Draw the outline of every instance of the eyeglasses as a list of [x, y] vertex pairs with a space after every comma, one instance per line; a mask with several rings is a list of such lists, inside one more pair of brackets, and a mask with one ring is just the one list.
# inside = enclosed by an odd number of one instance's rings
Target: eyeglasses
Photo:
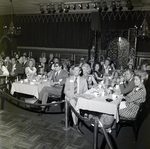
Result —
[[55, 65], [54, 67], [59, 67], [59, 65]]

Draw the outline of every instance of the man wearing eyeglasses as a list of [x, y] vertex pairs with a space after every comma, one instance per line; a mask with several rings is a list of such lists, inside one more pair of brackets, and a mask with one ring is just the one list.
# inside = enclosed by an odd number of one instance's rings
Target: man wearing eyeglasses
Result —
[[[68, 73], [67, 71], [62, 69], [62, 64], [58, 62], [54, 64], [54, 69], [51, 80], [50, 81], [50, 86], [47, 86], [42, 89], [39, 96], [39, 101], [43, 102], [42, 103], [42, 104], [46, 104], [47, 102], [48, 97], [52, 95], [54, 95], [61, 96], [64, 84], [65, 84], [66, 80], [67, 76], [68, 78]], [[42, 106], [42, 111], [46, 110], [45, 109], [45, 106]]]

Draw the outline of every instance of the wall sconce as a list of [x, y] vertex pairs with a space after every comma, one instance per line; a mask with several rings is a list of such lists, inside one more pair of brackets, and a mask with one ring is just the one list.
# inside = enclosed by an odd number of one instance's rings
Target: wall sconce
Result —
[[110, 8], [112, 8], [112, 11], [116, 11], [117, 9], [116, 5], [116, 1], [114, 0], [112, 0]]
[[78, 5], [80, 9], [84, 9], [83, 8], [82, 4], [80, 4]]
[[41, 14], [44, 14], [45, 13], [44, 9], [43, 4], [40, 4], [40, 8]]
[[131, 0], [127, 0], [126, 4], [126, 8], [127, 6], [128, 10], [131, 10], [135, 7], [132, 5], [132, 1]]
[[58, 9], [59, 13], [62, 13], [63, 11], [62, 4], [60, 2], [58, 5]]
[[64, 7], [64, 12], [67, 13], [69, 12], [70, 6], [71, 5], [66, 4]]
[[85, 4], [85, 6], [88, 10], [89, 8], [89, 3]]

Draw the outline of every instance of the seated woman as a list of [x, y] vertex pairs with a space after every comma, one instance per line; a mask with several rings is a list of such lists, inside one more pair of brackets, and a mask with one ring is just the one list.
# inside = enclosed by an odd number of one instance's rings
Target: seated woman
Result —
[[0, 75], [2, 75], [9, 76], [9, 72], [5, 66], [4, 67], [3, 62], [4, 61], [0, 60]]
[[147, 74], [146, 76], [145, 72], [139, 71], [137, 71], [134, 77], [135, 88], [125, 97], [125, 101], [122, 101], [119, 108], [119, 115], [126, 118], [135, 118], [136, 115], [138, 110], [141, 103], [145, 102], [146, 98], [146, 90], [144, 85], [144, 81], [147, 80]]
[[[130, 118], [135, 118], [136, 115], [138, 111], [139, 107], [141, 103], [145, 102], [146, 98], [146, 90], [144, 86], [144, 82], [147, 78], [147, 76], [141, 71], [137, 71], [134, 77], [135, 88], [128, 94], [124, 97], [124, 101], [121, 102], [119, 108], [119, 114], [121, 117]], [[114, 120], [113, 115], [103, 114], [102, 114], [100, 118], [100, 120], [103, 124], [105, 128], [109, 128], [110, 129], [112, 125]]]
[[82, 77], [86, 79], [88, 84], [88, 88], [90, 89], [93, 85], [97, 85], [97, 83], [94, 77], [92, 77], [94, 76], [89, 73], [91, 73], [91, 69], [89, 64], [86, 63], [82, 65], [82, 69], [83, 73]]
[[103, 66], [102, 64], [102, 74], [106, 76], [110, 76], [114, 74], [113, 73], [115, 70], [113, 63], [111, 63], [111, 61], [109, 57], [108, 58], [107, 57]]
[[28, 60], [27, 67], [25, 69], [25, 73], [27, 77], [27, 78], [31, 79], [32, 77], [36, 75], [37, 68], [36, 70], [35, 65], [35, 60], [31, 58], [31, 59]]
[[95, 78], [96, 81], [99, 82], [103, 79], [102, 76], [102, 74], [100, 70], [100, 64], [99, 63], [95, 63], [94, 67], [94, 71], [93, 74]]

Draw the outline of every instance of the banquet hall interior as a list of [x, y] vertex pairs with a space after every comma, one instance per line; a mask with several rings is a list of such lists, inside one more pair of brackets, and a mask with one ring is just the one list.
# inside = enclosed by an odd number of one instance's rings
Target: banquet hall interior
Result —
[[[72, 106], [69, 103], [68, 106], [64, 92], [59, 96], [49, 96], [45, 107], [40, 105], [42, 101], [39, 100], [44, 87], [49, 85], [55, 68], [62, 66], [63, 70], [68, 72], [68, 76], [72, 76], [71, 69], [75, 70], [77, 64], [81, 66], [82, 73], [80, 75], [84, 75], [83, 65], [86, 63], [91, 69], [90, 75], [95, 77], [96, 83], [91, 87], [87, 86], [90, 91], [94, 88], [101, 88], [103, 80], [113, 87], [109, 88], [109, 91], [115, 88], [115, 85], [123, 82], [118, 82], [114, 85], [113, 79], [110, 76], [105, 78], [103, 73], [98, 79], [94, 75], [95, 67], [98, 62], [100, 68], [104, 67], [106, 61], [109, 61], [114, 72], [113, 77], [123, 78], [118, 75], [122, 75], [131, 68], [135, 73], [139, 71], [144, 67], [144, 72], [148, 75], [150, 74], [150, 1], [148, 0], [51, 0], [0, 0], [0, 60], [8, 70], [9, 75], [4, 76], [1, 72], [1, 63], [0, 66], [0, 149], [93, 149], [150, 149], [150, 114], [150, 79], [148, 76], [145, 84], [146, 91], [146, 95], [143, 106], [137, 106], [142, 107], [138, 112], [137, 118], [140, 123], [138, 130], [138, 136], [136, 140], [134, 129], [129, 125], [121, 128], [116, 136], [117, 123], [121, 122], [119, 112], [119, 100], [110, 102], [104, 101], [107, 103], [103, 108], [102, 103], [98, 110], [90, 110], [90, 104], [85, 107], [86, 101], [80, 110], [78, 125], [76, 128], [74, 123]], [[111, 132], [104, 131], [100, 131], [99, 124], [97, 129], [95, 117], [101, 113], [108, 109], [107, 104], [116, 103], [115, 112], [105, 114], [114, 114], [116, 122], [112, 127]], [[28, 61], [32, 61], [34, 67], [36, 68], [36, 78], [29, 79], [25, 64], [23, 67], [23, 62]], [[16, 61], [14, 65], [20, 64], [22, 68], [23, 73], [18, 73], [17, 77], [12, 74], [13, 68], [9, 72], [9, 67], [6, 62], [12, 63], [14, 56]], [[92, 97], [103, 98], [103, 93], [98, 94], [92, 91]], [[57, 85], [59, 86], [63, 81], [60, 78]], [[66, 84], [63, 84], [63, 91], [65, 90]], [[122, 95], [115, 97], [123, 99]], [[90, 103], [90, 97], [85, 99]], [[35, 92], [31, 93], [34, 86]], [[44, 111], [40, 109], [44, 107]], [[55, 64], [54, 59], [57, 59]], [[82, 106], [77, 102], [77, 105]]]

